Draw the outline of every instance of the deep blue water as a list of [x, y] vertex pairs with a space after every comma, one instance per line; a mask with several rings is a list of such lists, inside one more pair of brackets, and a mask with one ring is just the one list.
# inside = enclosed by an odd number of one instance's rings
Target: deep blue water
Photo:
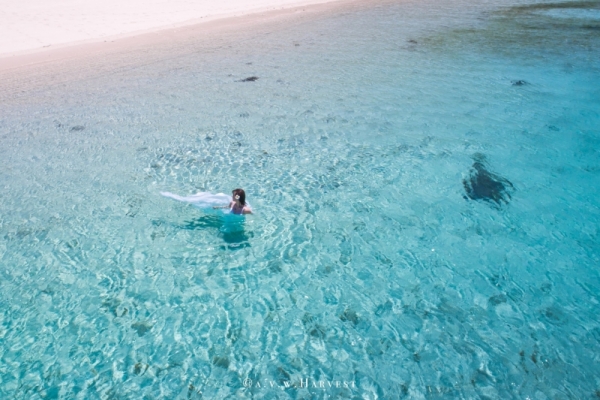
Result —
[[[594, 398], [600, 395], [599, 255], [600, 185], [600, 6], [598, 2], [529, 3], [509, 1], [479, 2], [454, 1], [383, 3], [205, 38], [115, 55], [114, 59], [35, 68], [4, 76], [0, 95], [0, 397], [24, 399], [221, 399], [430, 398], [549, 399]], [[160, 196], [162, 190], [185, 195], [202, 191], [227, 192], [242, 186], [256, 212], [241, 225]]]

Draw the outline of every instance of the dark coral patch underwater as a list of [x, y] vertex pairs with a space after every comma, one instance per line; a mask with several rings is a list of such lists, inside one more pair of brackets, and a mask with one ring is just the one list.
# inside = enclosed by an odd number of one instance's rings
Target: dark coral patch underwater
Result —
[[486, 156], [480, 153], [477, 153], [473, 156], [474, 162], [471, 168], [469, 177], [463, 180], [463, 185], [466, 192], [465, 199], [480, 200], [484, 201], [497, 208], [501, 207], [503, 204], [507, 204], [511, 199], [511, 192], [514, 191], [514, 187], [510, 181], [489, 171], [487, 167]]

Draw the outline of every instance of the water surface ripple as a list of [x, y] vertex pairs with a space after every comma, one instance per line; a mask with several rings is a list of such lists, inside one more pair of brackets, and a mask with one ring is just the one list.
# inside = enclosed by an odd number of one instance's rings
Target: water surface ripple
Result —
[[[24, 399], [130, 399], [489, 398], [590, 398], [599, 395], [597, 355], [600, 351], [598, 247], [600, 121], [598, 3], [452, 2], [382, 3], [221, 36], [210, 41], [199, 38], [144, 53], [133, 51], [110, 65], [99, 59], [72, 70], [67, 64], [56, 70], [31, 69], [30, 75], [5, 74], [0, 95], [0, 202], [0, 397]], [[241, 224], [162, 197], [161, 190], [186, 195], [200, 191], [225, 192], [243, 186], [256, 212]]]

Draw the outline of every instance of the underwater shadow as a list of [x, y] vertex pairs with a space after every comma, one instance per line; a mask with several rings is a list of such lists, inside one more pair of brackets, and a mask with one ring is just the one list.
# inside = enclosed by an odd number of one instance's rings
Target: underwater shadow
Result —
[[191, 230], [201, 230], [205, 229], [212, 228], [220, 229], [224, 224], [223, 219], [220, 215], [204, 215], [202, 216], [190, 221], [186, 221], [181, 227], [182, 229]]
[[249, 247], [251, 246], [249, 240], [254, 236], [252, 232], [246, 232], [245, 227], [245, 217], [225, 215], [202, 215], [194, 220], [187, 221], [179, 227], [182, 229], [193, 230], [215, 229], [226, 244], [221, 246], [222, 249], [236, 250]]
[[253, 237], [253, 233], [247, 233], [243, 230], [240, 231], [226, 232], [221, 231], [221, 235], [226, 244], [220, 247], [224, 249], [235, 250], [246, 248], [251, 246], [249, 239]]

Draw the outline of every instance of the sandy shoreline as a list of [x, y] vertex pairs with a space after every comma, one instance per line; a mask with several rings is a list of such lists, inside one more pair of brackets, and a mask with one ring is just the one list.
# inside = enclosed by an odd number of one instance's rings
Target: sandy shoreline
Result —
[[[217, 19], [172, 29], [155, 30], [148, 33], [125, 36], [116, 40], [87, 42], [10, 57], [0, 58], [0, 104], [15, 106], [20, 104], [45, 103], [44, 91], [53, 88], [63, 88], [81, 82], [108, 76], [135, 76], [153, 65], [165, 65], [172, 69], [192, 55], [200, 60], [209, 59], [212, 55], [228, 49], [235, 52], [245, 48], [252, 54], [259, 54], [266, 50], [260, 47], [252, 49], [264, 37], [286, 31], [292, 27], [314, 22], [320, 19], [329, 19], [332, 15], [353, 12], [398, 0], [334, 0], [317, 4], [253, 13], [241, 16]], [[297, 42], [292, 41], [281, 46], [300, 46]], [[239, 74], [235, 67], [228, 74]]]
[[99, 0], [83, 2], [79, 0], [30, 0], [26, 2], [11, 2], [0, 0], [2, 11], [0, 15], [0, 58], [81, 42], [108, 39], [158, 30], [171, 29], [206, 21], [281, 9], [298, 7], [328, 2], [333, 0], [260, 0], [256, 1], [240, 0], [222, 0], [218, 3], [207, 0], [192, 1], [188, 0], [152, 0], [123, 2], [119, 0]]
[[[265, 0], [261, 2], [250, 4], [245, 0], [233, 0], [214, 6], [205, 1], [199, 4], [183, 0], [169, 3], [153, 0], [147, 6], [137, 2], [111, 14], [111, 9], [118, 9], [114, 0], [108, 0], [102, 6], [90, 4], [85, 6], [80, 5], [67, 13], [65, 7], [76, 5], [74, 0], [68, 1], [49, 13], [42, 15], [49, 7], [35, 5], [19, 6], [4, 4], [5, 9], [3, 19], [8, 19], [9, 23], [0, 24], [0, 72], [29, 65], [49, 62], [96, 52], [113, 52], [123, 48], [154, 42], [158, 44], [176, 40], [191, 35], [206, 35], [221, 29], [229, 30], [246, 29], [257, 24], [296, 16], [301, 13], [319, 13], [352, 2], [348, 0]], [[133, 15], [133, 7], [146, 11], [138, 15], [135, 23], [125, 24], [124, 20]], [[25, 12], [36, 9], [24, 22]], [[73, 16], [78, 13], [80, 17], [73, 21]], [[53, 17], [52, 28], [47, 25]], [[46, 25], [40, 24], [40, 20], [45, 21]], [[107, 24], [108, 19], [115, 20]]]

